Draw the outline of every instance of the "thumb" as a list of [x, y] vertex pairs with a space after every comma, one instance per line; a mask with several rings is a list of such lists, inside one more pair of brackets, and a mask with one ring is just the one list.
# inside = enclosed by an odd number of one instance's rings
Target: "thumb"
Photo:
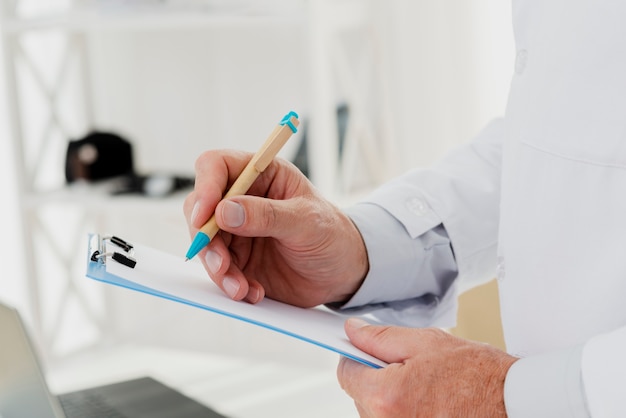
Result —
[[356, 318], [349, 318], [345, 324], [345, 331], [352, 344], [363, 351], [379, 359], [388, 363], [400, 363], [410, 357], [410, 350], [413, 345], [412, 336], [409, 329], [399, 327], [371, 325], [362, 319]]
[[243, 237], [273, 237], [279, 239], [293, 233], [293, 224], [302, 224], [302, 204], [301, 199], [277, 200], [253, 196], [238, 196], [221, 201], [216, 208], [216, 220], [220, 229]]

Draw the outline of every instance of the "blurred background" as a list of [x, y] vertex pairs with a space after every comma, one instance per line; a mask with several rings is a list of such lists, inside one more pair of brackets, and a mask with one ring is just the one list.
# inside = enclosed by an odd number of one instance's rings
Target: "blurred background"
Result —
[[[254, 151], [280, 118], [291, 109], [299, 112], [304, 126], [280, 154], [297, 163], [326, 196], [345, 206], [380, 184], [412, 167], [429, 165], [452, 147], [471, 139], [489, 120], [503, 114], [514, 55], [509, 2], [494, 0], [445, 0], [436, 2], [403, 0], [56, 0], [1, 0], [2, 57], [0, 95], [0, 180], [2, 189], [0, 298], [20, 308], [27, 318], [46, 361], [51, 363], [91, 347], [128, 341], [165, 346], [173, 346], [246, 356], [254, 337], [256, 357], [298, 361], [304, 351], [314, 364], [335, 366], [337, 358], [285, 339], [268, 338], [266, 333], [197, 310], [96, 283], [84, 278], [86, 235], [89, 231], [114, 234], [183, 256], [189, 241], [181, 205], [187, 190], [161, 190], [155, 198], [142, 186], [133, 193], [118, 194], [120, 186], [80, 179], [68, 183], [66, 168], [68, 144], [95, 131], [117, 134], [132, 144], [133, 171], [142, 178], [193, 178], [193, 163], [202, 150], [227, 147]], [[478, 332], [493, 326], [490, 312], [478, 325]], [[499, 336], [490, 336], [479, 337], [500, 344]]]

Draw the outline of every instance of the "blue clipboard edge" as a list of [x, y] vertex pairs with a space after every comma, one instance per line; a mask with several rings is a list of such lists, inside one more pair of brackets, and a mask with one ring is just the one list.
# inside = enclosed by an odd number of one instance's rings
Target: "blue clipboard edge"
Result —
[[[91, 249], [89, 247], [87, 257], [87, 269], [86, 276], [94, 280], [151, 295], [202, 309], [245, 322], [281, 333], [318, 346], [337, 353], [343, 356], [360, 363], [378, 369], [383, 367], [367, 360], [311, 339], [268, 324], [237, 315], [181, 298], [162, 292], [153, 289], [119, 277], [106, 271], [106, 264], [91, 260]], [[95, 234], [89, 234], [89, 242], [92, 242]]]

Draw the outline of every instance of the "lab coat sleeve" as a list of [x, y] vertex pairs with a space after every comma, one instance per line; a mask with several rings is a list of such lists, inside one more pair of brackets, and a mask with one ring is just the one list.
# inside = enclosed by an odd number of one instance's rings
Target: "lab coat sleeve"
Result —
[[361, 306], [361, 312], [369, 312], [381, 322], [415, 326], [453, 326], [456, 316], [456, 301], [458, 293], [494, 277], [495, 273], [502, 141], [504, 134], [504, 121], [499, 119], [490, 123], [474, 140], [450, 153], [431, 168], [414, 170], [381, 187], [363, 202], [346, 210], [363, 235], [368, 253], [370, 270], [362, 286], [350, 301], [341, 307], [347, 313], [359, 313], [357, 306]]
[[574, 347], [524, 358], [517, 361], [510, 369], [505, 380], [505, 404], [508, 418], [550, 418], [555, 417], [588, 418], [617, 418], [626, 417], [626, 403], [624, 399], [624, 391], [626, 387], [626, 363], [624, 355], [626, 351], [626, 327], [608, 333], [596, 336], [584, 344]]
[[587, 342], [582, 352], [582, 374], [588, 407], [593, 418], [609, 418], [626, 417], [626, 401], [624, 396], [626, 392], [626, 326], [610, 333], [597, 336]]
[[508, 418], [586, 418], [590, 417], [586, 404], [581, 372], [581, 361], [583, 350], [583, 345], [541, 354], [520, 359], [510, 368], [505, 381], [505, 405]]

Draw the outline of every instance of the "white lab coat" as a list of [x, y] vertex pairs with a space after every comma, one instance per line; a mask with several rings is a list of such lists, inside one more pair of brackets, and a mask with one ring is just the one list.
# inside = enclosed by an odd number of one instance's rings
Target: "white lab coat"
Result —
[[500, 232], [499, 236], [500, 286], [503, 323], [508, 350], [526, 356], [583, 343], [582, 377], [590, 411], [593, 417], [626, 417], [626, 302], [626, 85], [626, 2], [610, 0], [527, 1], [516, 0], [513, 4], [517, 58], [507, 111], [503, 161]]
[[[542, 353], [574, 358], [576, 374], [582, 376], [583, 399], [579, 399], [594, 418], [626, 417], [626, 207], [626, 2], [618, 0], [513, 0], [513, 16], [517, 55], [506, 117], [489, 125], [473, 143], [452, 153], [433, 169], [415, 171], [378, 190], [368, 201], [390, 213], [414, 239], [442, 222], [452, 243], [459, 279], [428, 314], [402, 303], [390, 312], [399, 317], [422, 313], [430, 322], [455, 313], [447, 307], [459, 292], [496, 273], [499, 281], [503, 327], [508, 351], [531, 360]], [[394, 265], [402, 263], [392, 255], [387, 262], [372, 252], [370, 277], [347, 307], [381, 301], [370, 294], [391, 292]], [[355, 221], [371, 245], [384, 239], [364, 215]], [[572, 406], [571, 416], [584, 416], [582, 407]], [[538, 388], [543, 377], [535, 370]], [[381, 278], [385, 285], [376, 287], [374, 283]], [[582, 356], [572, 354], [581, 345]]]

